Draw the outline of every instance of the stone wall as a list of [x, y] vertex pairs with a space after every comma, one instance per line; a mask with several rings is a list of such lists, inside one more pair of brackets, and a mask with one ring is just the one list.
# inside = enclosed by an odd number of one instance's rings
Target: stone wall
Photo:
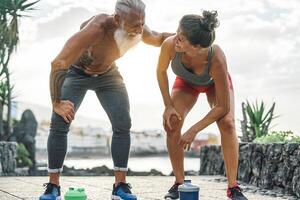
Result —
[[[291, 194], [300, 197], [300, 144], [265, 144], [241, 143], [239, 147], [239, 163], [238, 180], [249, 183], [264, 189], [273, 189], [285, 194]], [[220, 146], [203, 146], [200, 153], [201, 164], [199, 173], [202, 175], [225, 175], [224, 163]]]
[[16, 167], [17, 146], [17, 143], [13, 142], [6, 142], [0, 141], [0, 176], [3, 175], [5, 175], [14, 174]]

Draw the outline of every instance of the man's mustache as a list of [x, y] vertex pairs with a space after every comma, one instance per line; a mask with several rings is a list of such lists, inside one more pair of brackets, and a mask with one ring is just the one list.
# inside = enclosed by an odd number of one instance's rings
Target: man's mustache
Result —
[[142, 34], [138, 33], [128, 33], [127, 35], [130, 37], [135, 37]]

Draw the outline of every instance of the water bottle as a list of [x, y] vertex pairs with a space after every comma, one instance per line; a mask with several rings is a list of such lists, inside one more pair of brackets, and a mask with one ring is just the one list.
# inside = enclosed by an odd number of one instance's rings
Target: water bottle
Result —
[[85, 189], [83, 188], [79, 188], [77, 189], [70, 187], [68, 192], [65, 194], [64, 199], [67, 200], [86, 200], [87, 198], [87, 194], [86, 196]]
[[180, 185], [178, 189], [179, 193], [180, 200], [199, 200], [199, 192], [200, 188], [197, 186], [191, 184], [191, 180], [184, 180], [184, 183], [181, 185]]

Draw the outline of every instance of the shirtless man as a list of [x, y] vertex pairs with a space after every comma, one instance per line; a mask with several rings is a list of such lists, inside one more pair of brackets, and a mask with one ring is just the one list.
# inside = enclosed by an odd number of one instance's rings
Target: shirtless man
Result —
[[134, 46], [140, 41], [153, 46], [161, 46], [162, 42], [172, 34], [168, 33], [158, 33], [149, 29], [145, 24], [145, 4], [140, 0], [117, 0], [114, 15], [100, 14], [93, 17], [81, 25], [81, 30], [73, 35], [65, 44], [61, 51], [51, 64], [50, 87], [53, 109], [50, 131], [47, 147], [48, 151], [48, 170], [50, 178], [48, 183], [45, 184], [46, 190], [42, 196], [40, 196], [40, 200], [56, 200], [61, 199], [59, 179], [67, 149], [67, 136], [70, 124], [74, 117], [88, 89], [89, 90], [94, 90], [100, 102], [107, 114], [112, 125], [113, 134], [112, 139], [111, 149], [114, 167], [115, 182], [113, 186], [112, 197], [113, 200], [135, 200], [136, 196], [131, 193], [131, 188], [130, 184], [126, 183], [126, 175], [130, 144], [130, 136], [131, 120], [129, 110], [129, 104], [127, 92], [121, 76], [114, 62], [119, 58], [125, 54], [127, 50]]

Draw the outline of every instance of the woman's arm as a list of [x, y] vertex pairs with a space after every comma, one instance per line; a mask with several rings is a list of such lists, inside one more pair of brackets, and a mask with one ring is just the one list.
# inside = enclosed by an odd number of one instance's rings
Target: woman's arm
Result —
[[169, 66], [171, 58], [170, 54], [171, 46], [171, 42], [169, 39], [164, 42], [163, 43], [161, 49], [157, 66], [157, 78], [159, 85], [160, 89], [163, 99], [165, 107], [172, 106], [173, 106], [170, 95], [169, 90], [169, 86], [168, 79], [167, 70]]
[[227, 68], [226, 59], [221, 49], [217, 45], [214, 48], [215, 55], [214, 55], [211, 69], [210, 74], [214, 80], [214, 84], [216, 95], [216, 102], [215, 106], [211, 109], [205, 117], [195, 124], [183, 135], [181, 139], [180, 144], [184, 146], [188, 143], [191, 143], [194, 139], [197, 133], [199, 132], [214, 122], [218, 120], [224, 116], [229, 112], [230, 108], [230, 97], [228, 81], [228, 75]]
[[173, 45], [173, 37], [169, 37], [166, 41], [163, 42], [161, 49], [157, 66], [157, 78], [164, 103], [165, 107], [164, 118], [164, 124], [168, 125], [171, 130], [172, 128], [169, 121], [169, 120], [172, 115], [176, 115], [180, 120], [181, 118], [179, 114], [178, 114], [173, 105], [170, 94], [169, 89], [169, 85], [167, 71], [169, 65], [172, 58], [171, 53]]

